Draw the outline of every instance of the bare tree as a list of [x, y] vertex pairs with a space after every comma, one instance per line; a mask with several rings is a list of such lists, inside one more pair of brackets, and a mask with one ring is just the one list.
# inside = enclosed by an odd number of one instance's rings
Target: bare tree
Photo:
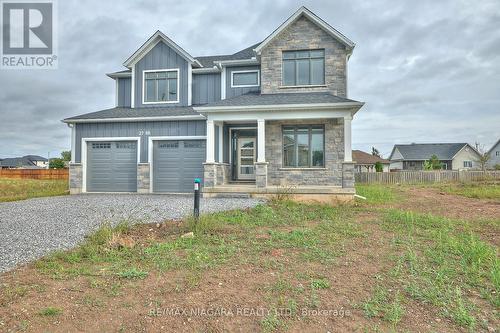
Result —
[[479, 154], [479, 156], [476, 160], [476, 161], [480, 166], [482, 171], [486, 171], [486, 167], [489, 161], [491, 156], [488, 153], [484, 147], [484, 145], [480, 145], [479, 143], [476, 143], [476, 149]]

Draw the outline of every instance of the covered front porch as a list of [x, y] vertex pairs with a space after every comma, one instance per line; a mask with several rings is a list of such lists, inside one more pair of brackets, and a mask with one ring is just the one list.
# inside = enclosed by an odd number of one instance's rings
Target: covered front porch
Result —
[[358, 102], [308, 105], [273, 105], [240, 107], [236, 106], [199, 107], [195, 109], [207, 116], [207, 157], [204, 166], [204, 185], [203, 192], [206, 197], [222, 196], [241, 196], [264, 197], [286, 194], [298, 199], [311, 199], [321, 201], [329, 201], [333, 199], [348, 200], [354, 196], [354, 165], [352, 160], [351, 133], [352, 117], [362, 104]]

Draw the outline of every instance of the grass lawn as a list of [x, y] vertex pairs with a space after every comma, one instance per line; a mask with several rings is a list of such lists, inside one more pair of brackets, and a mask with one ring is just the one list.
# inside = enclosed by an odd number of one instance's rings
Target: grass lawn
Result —
[[479, 182], [477, 183], [453, 183], [441, 185], [436, 185], [437, 188], [448, 193], [458, 195], [464, 196], [469, 198], [484, 199], [495, 199], [500, 201], [500, 182]]
[[[500, 261], [498, 255], [500, 228], [497, 204], [477, 201], [487, 209], [471, 212], [466, 219], [454, 218], [446, 212], [435, 214], [420, 212], [419, 198], [408, 188], [360, 186], [357, 191], [369, 200], [334, 207], [316, 204], [301, 204], [284, 200], [274, 201], [250, 209], [203, 215], [197, 223], [192, 219], [160, 225], [129, 225], [125, 222], [114, 228], [104, 225], [75, 250], [57, 252], [22, 269], [2, 275], [0, 286], [0, 326], [13, 330], [52, 331], [121, 331], [125, 332], [169, 330], [174, 331], [339, 331], [386, 332], [427, 331], [442, 332], [494, 330], [500, 326]], [[427, 205], [464, 205], [470, 198], [442, 194], [420, 187], [417, 191], [428, 191]], [[180, 237], [188, 231], [194, 231], [194, 237]], [[213, 309], [210, 313], [200, 314], [200, 309]]]
[[18, 179], [0, 178], [0, 202], [14, 201], [27, 199], [30, 198], [52, 196], [64, 195], [69, 193], [67, 180], [47, 180], [25, 179]]

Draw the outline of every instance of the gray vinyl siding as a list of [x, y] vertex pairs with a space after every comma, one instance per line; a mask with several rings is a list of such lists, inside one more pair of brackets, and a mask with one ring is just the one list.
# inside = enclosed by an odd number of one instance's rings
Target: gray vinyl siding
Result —
[[[117, 137], [141, 137], [140, 156], [140, 162], [144, 163], [148, 162], [148, 146], [149, 136], [206, 136], [206, 123], [203, 119], [198, 121], [175, 121], [153, 122], [138, 122], [98, 123], [76, 124], [75, 160], [76, 164], [81, 162], [81, 150], [82, 138]], [[149, 135], [144, 135], [140, 136], [140, 131], [145, 132], [149, 132]]]
[[117, 93], [118, 94], [117, 101], [117, 106], [120, 107], [130, 107], [131, 105], [131, 78], [118, 78], [117, 81], [118, 86]]
[[239, 66], [235, 67], [227, 67], [226, 70], [226, 99], [233, 97], [242, 95], [251, 92], [259, 92], [260, 90], [260, 86], [258, 87], [234, 88], [231, 88], [231, 76], [233, 71], [252, 70], [260, 70], [260, 66]]
[[[135, 107], [173, 106], [188, 106], [188, 62], [181, 56], [163, 42], [159, 42], [156, 46], [143, 57], [135, 66]], [[142, 100], [143, 70], [168, 69], [176, 69], [179, 68], [179, 103], [142, 104]]]
[[218, 101], [221, 99], [221, 73], [210, 73], [208, 74], [193, 74], [192, 101], [192, 105], [198, 105]]

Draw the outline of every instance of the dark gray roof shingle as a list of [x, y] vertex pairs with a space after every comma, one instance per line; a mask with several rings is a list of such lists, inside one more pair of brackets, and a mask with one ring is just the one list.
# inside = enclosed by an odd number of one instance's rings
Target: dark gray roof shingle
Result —
[[[428, 160], [432, 155], [436, 155], [439, 160], [452, 160], [453, 158], [467, 143], [432, 143], [428, 144], [415, 144], [399, 145], [395, 145], [393, 151], [396, 149], [400, 152], [404, 159], [405, 160]], [[392, 153], [390, 158], [392, 160]]]
[[100, 119], [138, 118], [178, 116], [183, 116], [200, 115], [190, 107], [156, 107], [134, 108], [116, 107], [110, 109], [89, 113], [69, 118], [64, 119], [65, 122], [71, 122], [71, 120]]
[[36, 167], [36, 166], [32, 161], [25, 157], [21, 157], [17, 158], [7, 158], [3, 159], [0, 163], [0, 166], [5, 167], [11, 168], [26, 167]]
[[203, 67], [213, 67], [215, 62], [219, 61], [232, 60], [237, 60], [250, 59], [256, 56], [256, 53], [252, 50], [262, 42], [259, 42], [242, 50], [235, 53], [231, 55], [206, 56], [194, 57], [201, 63]]
[[222, 107], [239, 106], [250, 106], [255, 105], [259, 106], [266, 105], [304, 104], [329, 103], [359, 102], [349, 99], [337, 96], [334, 95], [328, 92], [309, 92], [305, 93], [284, 93], [270, 94], [250, 93], [219, 101], [199, 106], [202, 107], [214, 107], [218, 106]]

